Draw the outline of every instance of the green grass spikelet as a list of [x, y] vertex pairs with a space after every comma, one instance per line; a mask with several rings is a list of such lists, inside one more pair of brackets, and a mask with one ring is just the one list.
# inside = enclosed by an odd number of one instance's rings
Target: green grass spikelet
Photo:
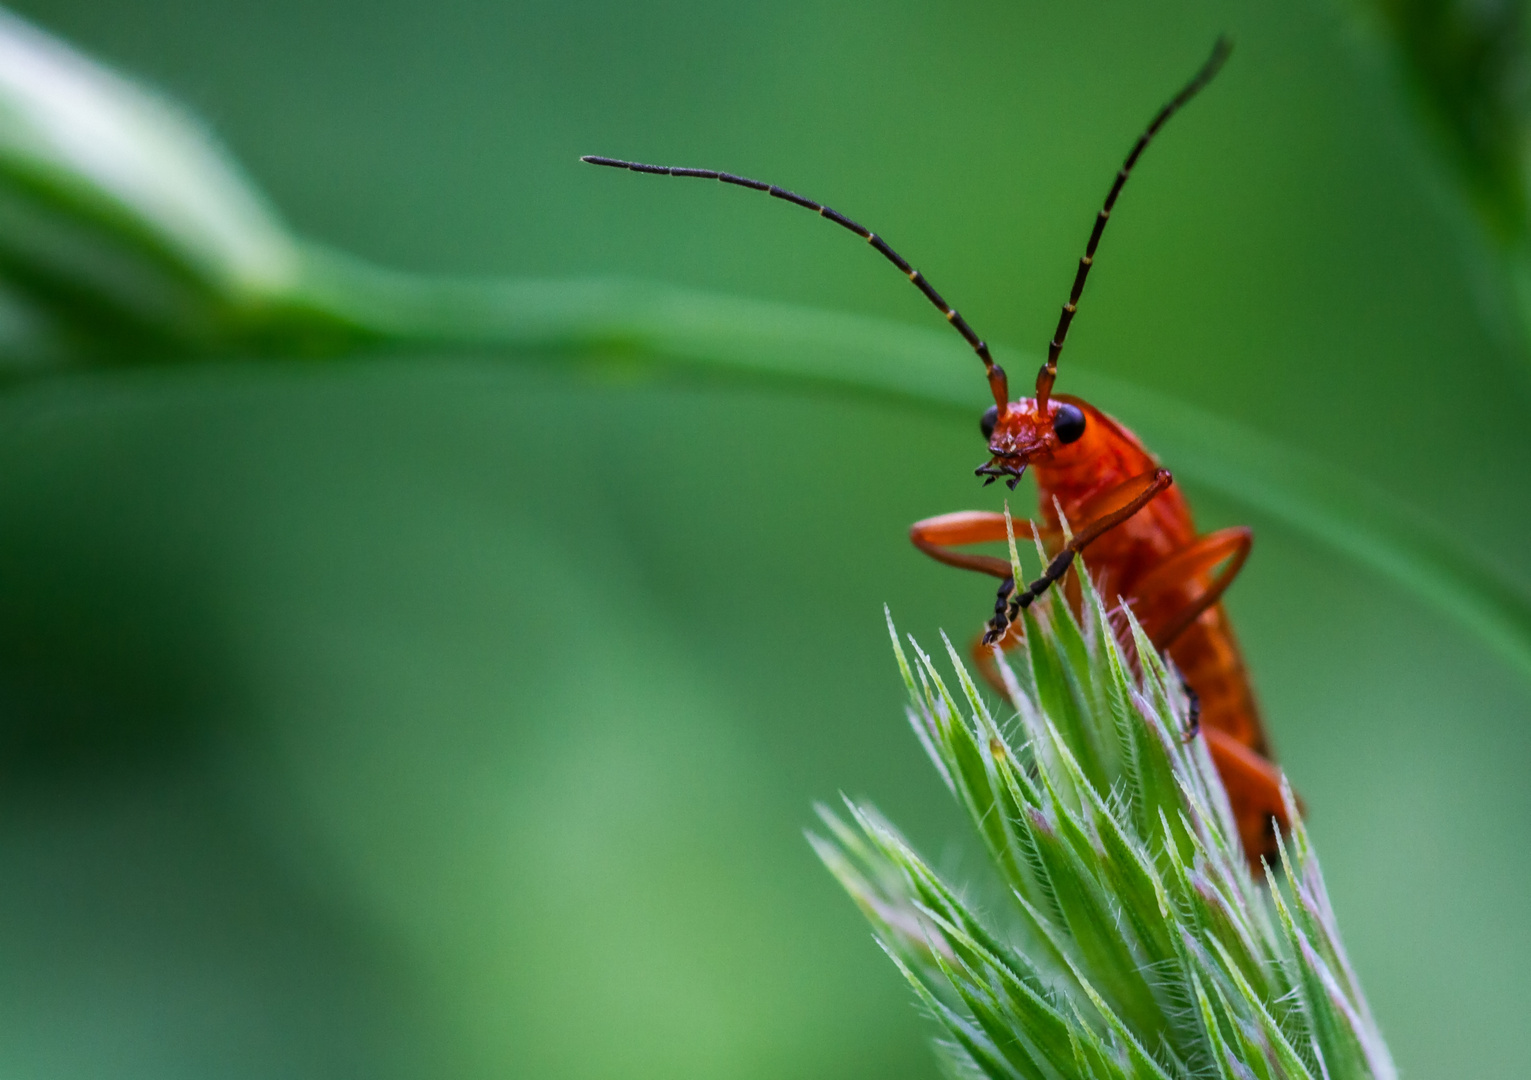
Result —
[[1249, 873], [1227, 798], [1202, 739], [1188, 737], [1188, 703], [1177, 675], [1156, 652], [1129, 611], [1111, 612], [1086, 580], [1080, 588], [1082, 618], [1056, 594], [1022, 613], [1024, 663], [996, 666], [1009, 691], [996, 706], [943, 637], [950, 677], [910, 638], [907, 649], [888, 618], [896, 662], [908, 694], [910, 723], [955, 799], [971, 820], [1005, 890], [1001, 910], [984, 917], [871, 807], [847, 799], [844, 817], [821, 807], [825, 832], [810, 837], [821, 858], [862, 910], [944, 1037], [936, 1043], [951, 1076], [997, 1080], [1191, 1080], [1394, 1080], [1396, 1073], [1347, 958], [1310, 839], [1289, 791], [1285, 795], [1295, 828], [1284, 843], [1278, 872]]

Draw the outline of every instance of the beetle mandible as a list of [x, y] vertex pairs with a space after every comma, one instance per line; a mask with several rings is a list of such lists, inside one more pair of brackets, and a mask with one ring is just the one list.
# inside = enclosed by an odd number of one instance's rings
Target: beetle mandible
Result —
[[1157, 649], [1168, 653], [1185, 682], [1193, 716], [1227, 789], [1247, 858], [1254, 869], [1277, 854], [1277, 832], [1290, 828], [1278, 770], [1274, 765], [1237, 640], [1220, 600], [1248, 557], [1253, 534], [1243, 526], [1198, 535], [1190, 510], [1171, 476], [1128, 428], [1079, 398], [1053, 393], [1059, 358], [1105, 228], [1125, 182], [1147, 146], [1171, 116], [1208, 84], [1229, 56], [1231, 42], [1221, 37], [1204, 65], [1151, 120], [1119, 169], [1093, 226], [1031, 397], [1010, 401], [1007, 375], [965, 319], [882, 237], [827, 206], [777, 186], [718, 170], [659, 166], [589, 155], [583, 162], [643, 173], [714, 180], [758, 191], [811, 210], [861, 237], [910, 279], [983, 361], [993, 402], [979, 421], [990, 458], [974, 471], [989, 484], [1003, 477], [1012, 490], [1029, 467], [1040, 496], [1040, 522], [1018, 525], [1053, 554], [1040, 577], [1022, 586], [1014, 580], [1009, 560], [957, 549], [962, 546], [1006, 540], [1008, 524], [1002, 512], [966, 511], [925, 519], [910, 527], [913, 545], [942, 563], [1000, 578], [994, 611], [973, 649], [985, 678], [1003, 692], [991, 655], [1020, 641], [1019, 613], [1065, 576], [1074, 559], [1089, 547], [1091, 576], [1099, 593], [1128, 605]]

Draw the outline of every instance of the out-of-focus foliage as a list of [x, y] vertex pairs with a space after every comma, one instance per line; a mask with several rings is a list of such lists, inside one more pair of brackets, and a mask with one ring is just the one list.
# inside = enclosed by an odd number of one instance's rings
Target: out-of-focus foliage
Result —
[[300, 272], [299, 249], [265, 204], [188, 115], [165, 99], [89, 60], [7, 12], [0, 11], [0, 263], [6, 293], [0, 299], [0, 352], [8, 366], [62, 362], [84, 355], [99, 361], [227, 348], [249, 332], [280, 318], [276, 310], [293, 294]]
[[[9, 59], [10, 79], [0, 82], [0, 115], [15, 118], [0, 139], [0, 191], [10, 196], [17, 214], [0, 222], [0, 249], [11, 253], [4, 277], [22, 303], [0, 348], [15, 364], [64, 358], [63, 340], [74, 339], [74, 358], [87, 364], [227, 354], [233, 350], [340, 355], [403, 345], [550, 353], [570, 360], [615, 351], [633, 366], [673, 367], [900, 399], [943, 411], [970, 408], [971, 375], [951, 337], [841, 316], [615, 282], [453, 282], [391, 273], [305, 245], [285, 232], [259, 195], [195, 124], [174, 108], [11, 16], [0, 13], [0, 59]], [[1114, 388], [1144, 435], [1188, 473], [1380, 571], [1466, 625], [1531, 676], [1531, 602], [1505, 577], [1331, 463], [1321, 463], [1156, 394], [1126, 386]], [[1011, 371], [1024, 372], [1037, 364], [1031, 356], [1007, 356]], [[1088, 372], [1075, 374], [1078, 390], [1095, 397]]]
[[1507, 288], [1518, 308], [1523, 353], [1531, 353], [1531, 180], [1531, 10], [1523, 0], [1370, 0], [1374, 17], [1391, 45], [1429, 137], [1460, 179], [1461, 188], [1494, 245], [1500, 249]]
[[1473, 203], [1496, 240], [1510, 247], [1528, 243], [1528, 186], [1531, 182], [1531, 21], [1525, 0], [1370, 0], [1400, 57], [1401, 65], [1433, 133], [1460, 174]]

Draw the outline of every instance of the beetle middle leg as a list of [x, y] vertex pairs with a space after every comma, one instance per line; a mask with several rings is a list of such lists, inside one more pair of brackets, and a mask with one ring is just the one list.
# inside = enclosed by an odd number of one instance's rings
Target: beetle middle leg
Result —
[[[1258, 718], [1258, 708], [1250, 694], [1236, 640], [1218, 603], [1243, 566], [1253, 541], [1247, 528], [1229, 528], [1200, 537], [1163, 559], [1155, 568], [1135, 583], [1125, 600], [1154, 648], [1171, 655], [1183, 679], [1198, 689], [1209, 725], [1226, 731], [1263, 756], [1270, 754]], [[1130, 657], [1137, 657], [1134, 645], [1123, 624], [1117, 626], [1119, 640]]]
[[[1232, 527], [1202, 536], [1166, 558], [1133, 586], [1134, 609], [1147, 635], [1157, 649], [1166, 650], [1208, 609], [1218, 602], [1241, 570], [1251, 550], [1253, 533], [1246, 527]], [[1221, 564], [1222, 568], [1214, 577], [1211, 572]]]

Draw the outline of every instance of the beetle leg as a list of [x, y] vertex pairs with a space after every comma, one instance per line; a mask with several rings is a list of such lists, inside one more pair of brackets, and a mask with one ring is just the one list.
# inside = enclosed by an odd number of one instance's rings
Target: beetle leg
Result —
[[1021, 623], [1011, 623], [1004, 637], [994, 642], [986, 641], [987, 627], [973, 638], [969, 650], [976, 669], [985, 682], [1008, 700], [1010, 689], [1000, 674], [995, 654], [1008, 651], [1022, 642]]
[[1252, 872], [1261, 877], [1261, 858], [1273, 866], [1280, 852], [1276, 842], [1277, 828], [1284, 834], [1291, 829], [1291, 821], [1281, 794], [1281, 773], [1274, 764], [1227, 733], [1209, 727], [1202, 730], [1213, 763], [1223, 779], [1243, 847]]
[[[1064, 545], [1039, 578], [1018, 593], [1009, 561], [998, 557], [952, 550], [954, 546], [1008, 540], [1005, 514], [969, 510], [926, 519], [911, 525], [910, 538], [917, 548], [944, 564], [1001, 578], [993, 617], [973, 651], [981, 674], [996, 690], [1005, 691], [988, 651], [997, 645], [1002, 649], [1014, 635], [1011, 629], [1018, 614], [1065, 574], [1076, 555], [1101, 535], [1132, 516], [1173, 482], [1169, 470], [1159, 469], [1129, 479], [1101, 499], [1103, 509]], [[1017, 540], [1028, 535], [1032, 540], [1061, 539], [1058, 534], [1028, 521], [1013, 521]]]
[[[1009, 559], [954, 550], [954, 546], [983, 543], [1005, 542], [1008, 538], [1004, 513], [964, 511], [921, 520], [910, 527], [910, 539], [915, 546], [939, 562], [999, 578], [1001, 583], [996, 596], [996, 615], [1003, 613], [1016, 586]], [[991, 645], [985, 645], [981, 636], [973, 644], [971, 652], [979, 672], [988, 684], [1001, 693], [1007, 692], [994, 664]], [[1043, 529], [1029, 520], [1011, 518], [1017, 541], [1041, 539], [1045, 546], [1055, 546], [1062, 537], [1056, 532]]]
[[997, 612], [985, 635], [985, 643], [993, 643], [1003, 637], [1009, 624], [1027, 607], [1064, 576], [1076, 556], [1101, 535], [1130, 518], [1173, 483], [1172, 474], [1166, 469], [1157, 469], [1126, 480], [1101, 500], [1110, 508], [1085, 524], [1051, 560], [1041, 576], [1010, 597], [1004, 612]]
[[[1250, 694], [1236, 640], [1218, 603], [1241, 568], [1253, 541], [1245, 528], [1229, 528], [1199, 538], [1168, 557], [1136, 583], [1126, 600], [1153, 646], [1172, 657], [1183, 678], [1197, 687], [1210, 711], [1210, 725], [1230, 733], [1262, 756], [1268, 753], [1255, 702]], [[1117, 633], [1124, 649], [1135, 656], [1131, 638], [1119, 624]]]
[[1201, 711], [1200, 697], [1187, 681], [1181, 678], [1181, 688], [1187, 700], [1187, 715], [1186, 724], [1182, 734], [1183, 742], [1190, 743], [1201, 731], [1200, 718]]
[[[1218, 602], [1244, 565], [1252, 545], [1252, 532], [1244, 526], [1220, 530], [1202, 537], [1166, 558], [1133, 587], [1133, 608], [1154, 646], [1161, 651], [1165, 650], [1208, 609]], [[1225, 564], [1215, 576], [1208, 577], [1219, 564]]]
[[[953, 550], [953, 546], [1007, 541], [1005, 514], [979, 511], [962, 511], [921, 520], [910, 527], [910, 540], [916, 547], [938, 561], [951, 566], [987, 574], [1004, 580], [1012, 577], [1011, 564], [1007, 559]], [[1056, 534], [1041, 528], [1029, 520], [1012, 518], [1017, 540], [1041, 538], [1045, 540], [1056, 538]]]
[[[996, 594], [994, 621], [1003, 619], [1016, 587], [1009, 559], [954, 550], [952, 546], [1004, 541], [1008, 539], [1005, 514], [991, 512], [963, 511], [926, 519], [915, 523], [910, 530], [911, 541], [919, 549], [942, 563], [1000, 578], [1001, 584]], [[1012, 519], [1016, 539], [1058, 539], [1058, 534], [1044, 530], [1029, 520]]]

